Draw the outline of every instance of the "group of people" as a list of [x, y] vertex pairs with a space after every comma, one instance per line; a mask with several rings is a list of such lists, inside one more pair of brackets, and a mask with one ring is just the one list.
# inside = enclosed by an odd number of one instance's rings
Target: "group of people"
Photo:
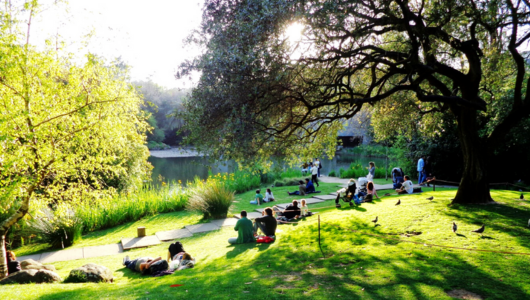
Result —
[[234, 228], [234, 230], [238, 232], [238, 237], [231, 238], [227, 239], [230, 244], [238, 244], [255, 242], [259, 236], [258, 231], [259, 230], [264, 234], [262, 235], [268, 237], [274, 240], [275, 238], [276, 230], [278, 222], [286, 222], [298, 219], [310, 215], [310, 213], [305, 199], [302, 199], [299, 204], [297, 200], [293, 200], [293, 202], [287, 206], [283, 210], [276, 206], [265, 208], [262, 213], [262, 217], [256, 218], [253, 222], [247, 218], [248, 214], [245, 210], [241, 211], [241, 217], [237, 222]]
[[310, 173], [312, 178], [312, 182], [317, 185], [317, 188], [319, 186], [318, 179], [321, 175], [320, 173], [320, 169], [322, 169], [322, 164], [317, 157], [316, 159], [315, 157], [315, 161], [313, 162], [304, 163], [302, 166], [302, 174], [305, 175], [309, 173]]
[[256, 190], [256, 194], [254, 199], [250, 201], [250, 204], [254, 204], [261, 205], [263, 201], [264, 202], [270, 202], [275, 200], [274, 197], [274, 196], [270, 188], [268, 188], [267, 187], [266, 192], [264, 197], [261, 193], [261, 190], [259, 189]]
[[320, 191], [316, 191], [316, 190], [312, 181], [307, 178], [306, 177], [305, 182], [301, 180], [299, 182], [299, 190], [294, 192], [288, 192], [288, 195], [298, 195], [302, 196], [313, 193], [320, 193]]
[[192, 256], [184, 250], [183, 245], [177, 241], [169, 246], [167, 256], [167, 260], [162, 259], [162, 257], [153, 258], [151, 257], [142, 257], [131, 260], [127, 255], [123, 260], [123, 265], [134, 272], [140, 273], [143, 275], [160, 276], [172, 274], [173, 272], [190, 268], [193, 268], [196, 262]]

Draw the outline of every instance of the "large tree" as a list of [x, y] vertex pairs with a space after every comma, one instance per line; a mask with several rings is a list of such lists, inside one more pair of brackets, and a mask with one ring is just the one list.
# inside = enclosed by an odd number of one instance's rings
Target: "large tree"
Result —
[[[204, 47], [204, 52], [194, 60], [181, 65], [179, 76], [200, 70], [201, 78], [186, 106], [186, 117], [192, 133], [189, 139], [213, 155], [228, 154], [232, 157], [243, 159], [257, 155], [284, 154], [308, 154], [306, 146], [331, 141], [337, 126], [355, 114], [366, 104], [373, 105], [384, 100], [389, 106], [406, 104], [426, 118], [431, 114], [450, 116], [456, 124], [464, 161], [464, 171], [454, 203], [482, 203], [491, 201], [488, 184], [488, 155], [501, 144], [507, 132], [530, 114], [530, 94], [525, 87], [530, 83], [521, 49], [529, 40], [529, 2], [525, 0], [419, 0], [415, 1], [399, 0], [206, 0], [202, 25], [190, 39]], [[304, 38], [293, 47], [286, 37], [285, 31], [294, 21], [303, 25]], [[498, 109], [501, 99], [503, 108], [500, 114]], [[410, 126], [405, 119], [402, 126]]]
[[[145, 132], [148, 126], [140, 109], [141, 99], [134, 88], [120, 79], [118, 69], [107, 66], [94, 56], [88, 55], [84, 62], [76, 62], [54, 50], [39, 51], [30, 45], [26, 35], [18, 35], [12, 24], [17, 24], [8, 12], [2, 11], [0, 34], [0, 241], [0, 279], [6, 275], [5, 235], [9, 229], [33, 209], [57, 201], [96, 200], [115, 190], [108, 185], [109, 180], [119, 180], [123, 184], [115, 188], [131, 188], [142, 183], [142, 176], [149, 170], [147, 161], [148, 153], [145, 143]], [[31, 14], [36, 7], [36, 2], [32, 1], [24, 5]]]

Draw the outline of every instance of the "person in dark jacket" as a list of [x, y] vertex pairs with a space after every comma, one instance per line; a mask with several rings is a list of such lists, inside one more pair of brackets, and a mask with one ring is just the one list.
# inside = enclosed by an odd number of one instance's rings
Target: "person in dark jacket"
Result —
[[17, 272], [21, 270], [20, 262], [17, 259], [15, 253], [11, 251], [7, 251], [8, 269], [8, 274], [11, 274]]
[[277, 227], [277, 221], [273, 216], [273, 210], [269, 207], [267, 207], [263, 212], [264, 217], [256, 218], [254, 221], [254, 231], [257, 235], [257, 232], [258, 228], [262, 231], [264, 235], [269, 236], [275, 236], [275, 232]]
[[317, 192], [315, 190], [315, 188], [313, 182], [307, 178], [305, 179], [306, 185], [306, 194], [313, 193]]
[[[297, 200], [293, 200], [292, 204], [289, 204], [284, 210], [277, 213], [279, 217], [278, 218], [279, 221], [288, 221], [294, 219], [296, 219], [300, 217], [301, 211], [299, 207], [298, 206], [298, 202]], [[277, 205], [276, 207], [275, 205], [276, 209], [278, 209]]]

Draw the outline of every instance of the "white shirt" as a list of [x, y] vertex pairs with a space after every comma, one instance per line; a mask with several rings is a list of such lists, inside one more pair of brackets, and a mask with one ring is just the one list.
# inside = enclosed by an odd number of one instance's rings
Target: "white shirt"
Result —
[[271, 202], [269, 201], [274, 200], [274, 197], [271, 191], [270, 195], [267, 191], [264, 198], [265, 203], [266, 202]]
[[318, 166], [314, 165], [311, 169], [312, 175], [318, 175]]
[[407, 193], [412, 194], [413, 192], [413, 185], [412, 181], [408, 180], [406, 181], [402, 184], [402, 185], [405, 191], [407, 191]]

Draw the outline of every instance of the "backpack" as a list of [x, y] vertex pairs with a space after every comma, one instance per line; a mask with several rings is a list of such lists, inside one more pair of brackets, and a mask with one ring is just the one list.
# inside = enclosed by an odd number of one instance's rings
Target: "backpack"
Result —
[[181, 242], [177, 241], [176, 242], [170, 245], [168, 249], [168, 250], [170, 254], [171, 259], [172, 258], [177, 254], [181, 252], [185, 252], [185, 251]]

